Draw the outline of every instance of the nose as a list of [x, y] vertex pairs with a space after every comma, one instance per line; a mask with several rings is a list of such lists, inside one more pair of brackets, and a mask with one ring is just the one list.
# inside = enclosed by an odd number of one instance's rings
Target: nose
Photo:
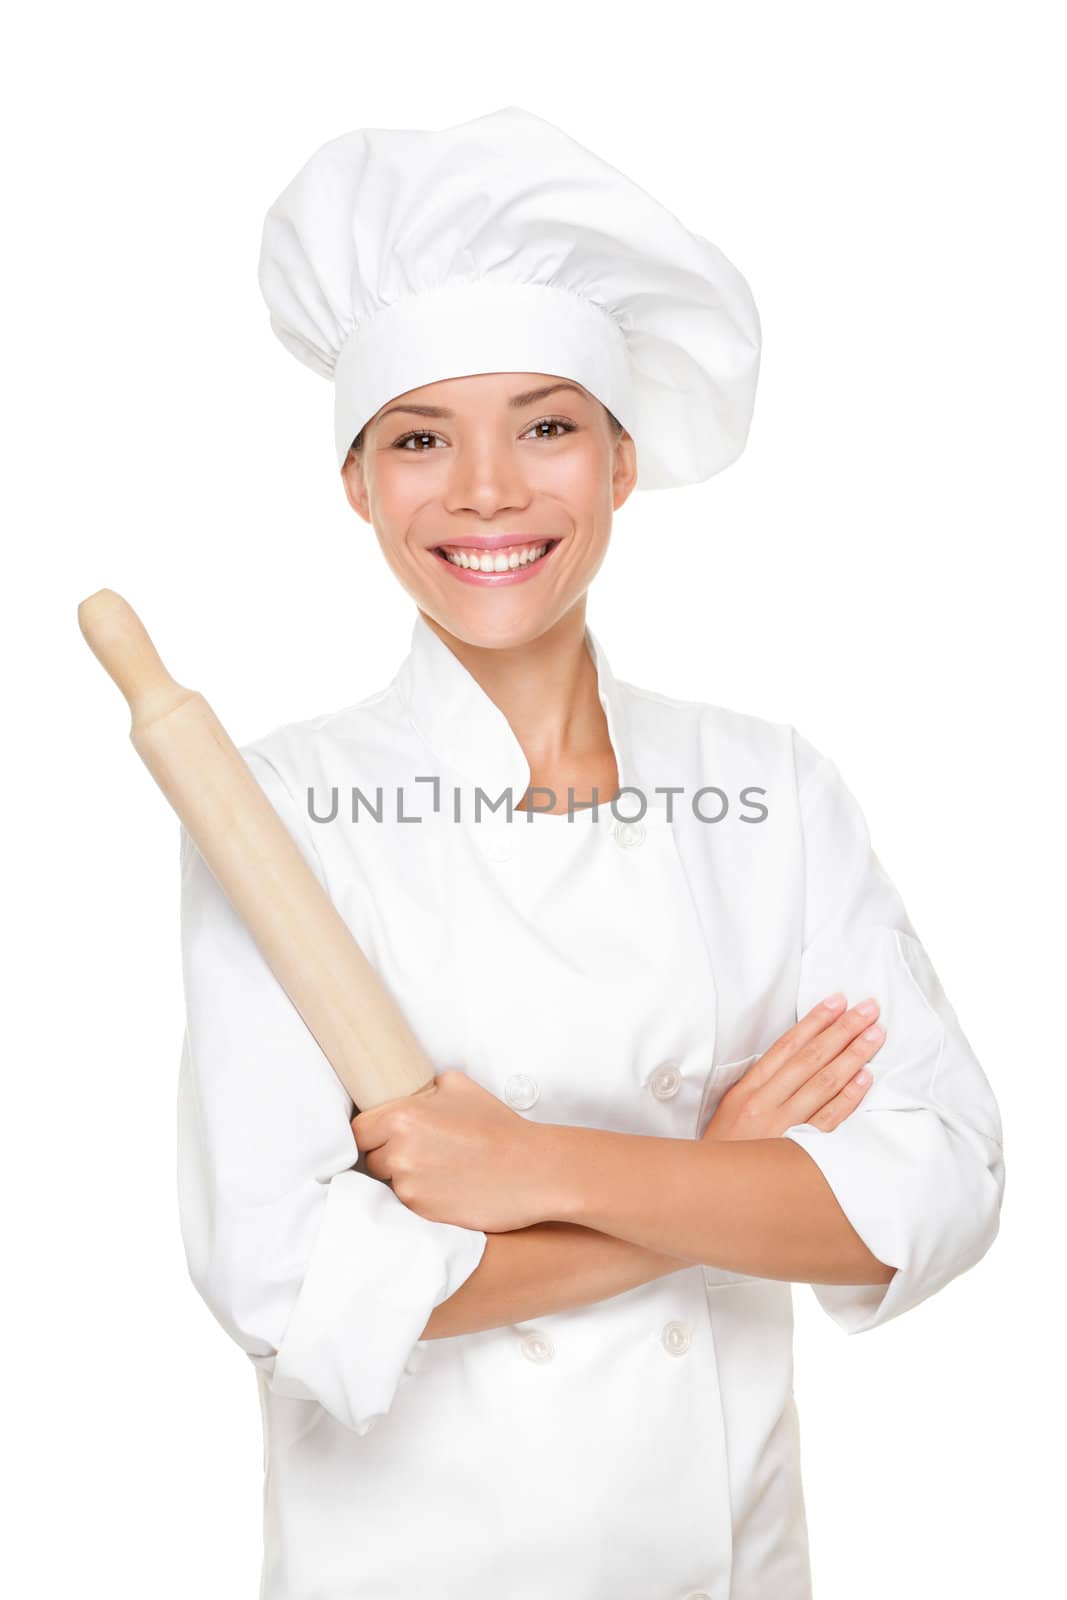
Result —
[[468, 441], [454, 453], [445, 498], [445, 509], [456, 514], [472, 514], [488, 520], [503, 512], [521, 511], [530, 503], [530, 489], [520, 463], [510, 449], [493, 440]]

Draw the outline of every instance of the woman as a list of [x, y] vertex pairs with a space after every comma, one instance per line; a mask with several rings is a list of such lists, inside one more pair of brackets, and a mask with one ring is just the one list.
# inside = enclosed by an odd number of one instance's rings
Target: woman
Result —
[[848, 1332], [875, 1327], [926, 1298], [983, 1256], [996, 1232], [1004, 1176], [996, 1102], [839, 774], [792, 726], [642, 690], [617, 679], [586, 621], [586, 593], [605, 555], [614, 515], [635, 488], [702, 481], [744, 448], [758, 368], [759, 326], [745, 282], [725, 258], [619, 174], [540, 119], [510, 108], [439, 133], [363, 130], [322, 147], [268, 212], [259, 277], [280, 339], [335, 384], [335, 444], [345, 492], [416, 608], [410, 651], [385, 689], [336, 712], [276, 729], [241, 752], [438, 1068], [432, 1092], [357, 1110], [182, 831], [182, 941], [188, 1015], [179, 1098], [179, 1200], [192, 1281], [257, 1369], [265, 1448], [263, 1600], [443, 1597], [575, 1600], [802, 1600], [811, 1594], [792, 1380], [792, 1281], [810, 1282], [827, 1313]]

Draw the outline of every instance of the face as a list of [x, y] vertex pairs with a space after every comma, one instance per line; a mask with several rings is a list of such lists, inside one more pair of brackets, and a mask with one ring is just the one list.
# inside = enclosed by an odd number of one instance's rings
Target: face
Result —
[[627, 432], [617, 435], [602, 403], [571, 380], [545, 374], [504, 372], [471, 375], [427, 384], [388, 401], [363, 428], [363, 450], [350, 453], [342, 474], [349, 503], [374, 530], [388, 565], [419, 608], [455, 636], [478, 646], [516, 645], [537, 638], [580, 602], [606, 554], [614, 514], [633, 490], [637, 473], [635, 444]]

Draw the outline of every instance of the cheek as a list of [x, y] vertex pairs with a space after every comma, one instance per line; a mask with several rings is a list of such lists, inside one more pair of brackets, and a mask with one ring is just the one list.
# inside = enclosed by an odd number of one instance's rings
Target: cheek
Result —
[[565, 503], [580, 526], [587, 527], [602, 520], [606, 508], [610, 515], [611, 497], [609, 466], [600, 450], [589, 448], [562, 452], [550, 462], [545, 462], [536, 475], [535, 482], [539, 490]]
[[368, 502], [373, 526], [383, 553], [390, 562], [404, 562], [409, 534], [431, 492], [428, 476], [385, 470], [376, 473]]

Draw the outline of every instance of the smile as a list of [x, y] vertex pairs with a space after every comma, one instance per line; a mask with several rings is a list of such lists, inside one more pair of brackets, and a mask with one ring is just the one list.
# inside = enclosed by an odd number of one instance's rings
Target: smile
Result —
[[499, 547], [490, 551], [456, 545], [436, 547], [434, 554], [453, 571], [456, 577], [466, 581], [494, 586], [522, 580], [532, 575], [544, 564], [560, 540], [548, 540], [537, 543], [525, 543]]

